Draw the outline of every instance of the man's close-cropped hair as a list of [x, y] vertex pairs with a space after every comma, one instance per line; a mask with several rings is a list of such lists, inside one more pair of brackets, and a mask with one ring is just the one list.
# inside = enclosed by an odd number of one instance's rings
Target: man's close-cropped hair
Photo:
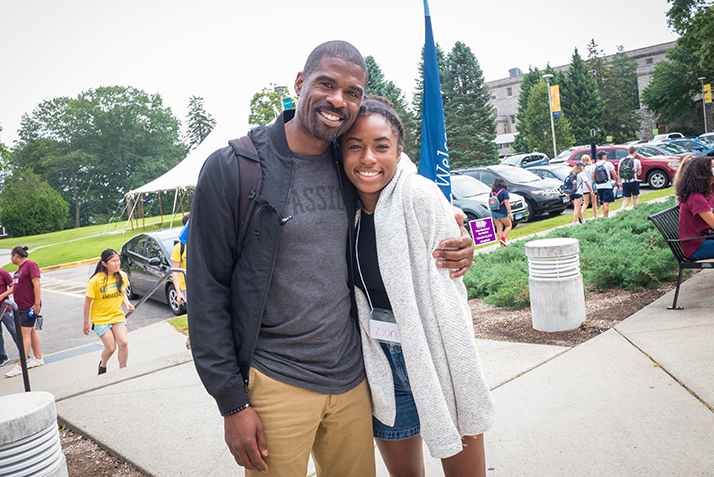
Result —
[[323, 43], [315, 48], [308, 57], [303, 69], [303, 75], [308, 78], [312, 72], [317, 70], [323, 57], [333, 58], [337, 58], [360, 67], [364, 71], [366, 76], [368, 76], [367, 67], [364, 59], [360, 52], [352, 45], [346, 41], [334, 40]]

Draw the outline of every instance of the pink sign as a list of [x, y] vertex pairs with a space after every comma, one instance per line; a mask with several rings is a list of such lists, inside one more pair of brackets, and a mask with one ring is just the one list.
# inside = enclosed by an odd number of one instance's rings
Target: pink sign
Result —
[[471, 229], [475, 246], [496, 242], [497, 238], [494, 228], [492, 218], [486, 218], [484, 219], [479, 219], [469, 222]]

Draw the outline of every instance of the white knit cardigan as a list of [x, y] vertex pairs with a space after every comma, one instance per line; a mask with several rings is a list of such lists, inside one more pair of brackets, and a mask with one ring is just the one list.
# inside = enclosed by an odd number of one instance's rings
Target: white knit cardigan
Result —
[[[432, 252], [438, 248], [441, 240], [460, 236], [452, 207], [434, 183], [416, 174], [416, 167], [406, 156], [402, 156], [395, 177], [381, 192], [374, 214], [379, 268], [399, 329], [405, 362], [421, 425], [421, 434], [434, 458], [451, 457], [462, 450], [461, 437], [481, 434], [491, 427], [495, 413], [493, 400], [484, 378], [474, 338], [474, 331], [465, 287], [461, 279], [450, 279], [449, 270], [437, 268]], [[369, 337], [370, 308], [364, 293], [356, 288], [365, 367], [370, 386], [374, 416], [386, 425], [393, 425], [396, 413], [393, 378], [388, 361], [378, 341]]]

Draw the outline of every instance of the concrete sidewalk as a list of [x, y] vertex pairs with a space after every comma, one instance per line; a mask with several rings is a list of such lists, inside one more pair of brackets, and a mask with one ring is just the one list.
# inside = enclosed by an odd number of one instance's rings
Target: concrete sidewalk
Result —
[[[673, 291], [608, 331], [576, 348], [570, 348], [478, 340], [486, 376], [497, 404], [496, 425], [485, 435], [489, 476], [672, 475], [714, 475], [714, 372], [714, 273], [705, 270], [683, 284], [679, 301], [686, 309], [678, 311], [667, 310]], [[100, 348], [71, 350], [67, 356], [30, 371], [32, 389], [55, 394], [59, 419], [152, 476], [234, 476], [243, 474], [224, 447], [222, 422], [212, 398], [203, 390], [185, 346], [185, 338], [165, 322], [130, 333], [130, 366], [120, 371], [112, 359], [107, 375], [95, 376]], [[0, 378], [0, 395], [23, 391], [21, 378]], [[439, 462], [427, 457], [427, 476], [443, 476]], [[388, 476], [377, 452], [379, 477]]]

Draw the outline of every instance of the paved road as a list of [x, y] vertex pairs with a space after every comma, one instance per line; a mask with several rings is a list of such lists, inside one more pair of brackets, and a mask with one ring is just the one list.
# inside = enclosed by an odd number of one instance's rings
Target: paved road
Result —
[[[97, 337], [92, 331], [88, 337], [82, 332], [83, 320], [83, 309], [86, 286], [89, 278], [94, 270], [95, 265], [85, 265], [66, 269], [44, 272], [41, 279], [44, 325], [43, 330], [38, 332], [40, 340], [40, 348], [43, 355], [57, 352], [89, 344], [99, 342]], [[168, 305], [149, 300], [128, 318], [128, 330], [132, 331], [154, 323], [174, 317]], [[11, 362], [20, 358], [19, 354], [7, 331], [3, 328], [6, 352]], [[131, 302], [136, 303], [138, 299]]]

